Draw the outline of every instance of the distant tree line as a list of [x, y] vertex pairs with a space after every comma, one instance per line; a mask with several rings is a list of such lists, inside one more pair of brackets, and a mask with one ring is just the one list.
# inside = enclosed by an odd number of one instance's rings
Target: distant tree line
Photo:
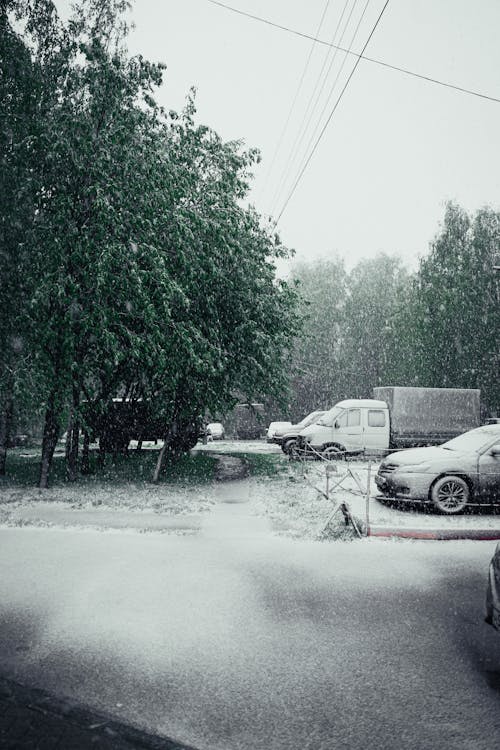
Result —
[[164, 442], [155, 474], [157, 479], [166, 462], [192, 443], [204, 414], [224, 411], [234, 404], [237, 392], [252, 402], [264, 394], [283, 398], [288, 367], [283, 366], [298, 328], [295, 285], [276, 280], [275, 260], [288, 254], [277, 235], [265, 226], [254, 209], [242, 207], [258, 153], [237, 142], [223, 142], [214, 130], [195, 124], [194, 93], [181, 114], [164, 111], [156, 102], [155, 91], [161, 83], [165, 67], [128, 54], [124, 44], [127, 31], [123, 18], [129, 4], [121, 0], [81, 0], [67, 23], [61, 21], [51, 0], [0, 0], [0, 474], [5, 473], [7, 448], [15, 414], [40, 414], [44, 426], [39, 485], [46, 488], [57, 440], [69, 422], [66, 453], [68, 479], [74, 479], [79, 471], [79, 437], [90, 421], [102, 418], [115, 396], [149, 402], [165, 425]]
[[500, 214], [486, 207], [471, 216], [457, 204], [449, 203], [446, 208], [443, 224], [428, 253], [421, 258], [416, 272], [409, 273], [398, 258], [383, 254], [361, 262], [348, 273], [341, 258], [296, 266], [295, 275], [301, 283], [305, 321], [302, 335], [298, 337], [294, 353], [295, 374], [293, 380], [291, 410], [296, 418], [317, 408], [328, 408], [340, 399], [350, 397], [371, 397], [373, 386], [384, 385], [473, 388], [480, 388], [484, 414], [500, 414], [500, 274], [493, 270], [500, 246]]

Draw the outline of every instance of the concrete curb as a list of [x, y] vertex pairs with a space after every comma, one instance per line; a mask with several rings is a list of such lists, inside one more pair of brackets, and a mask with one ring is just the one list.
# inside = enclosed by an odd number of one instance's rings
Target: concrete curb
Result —
[[370, 526], [368, 536], [373, 537], [381, 537], [386, 538], [391, 537], [430, 540], [475, 540], [488, 541], [500, 539], [500, 530], [490, 529], [400, 529], [385, 527]]

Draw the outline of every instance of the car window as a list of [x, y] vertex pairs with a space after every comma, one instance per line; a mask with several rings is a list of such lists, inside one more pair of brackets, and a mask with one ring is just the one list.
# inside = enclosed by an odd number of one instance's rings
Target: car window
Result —
[[348, 415], [347, 411], [345, 411], [339, 415], [336, 420], [338, 427], [346, 427], [347, 425], [348, 419]]
[[498, 433], [494, 426], [489, 427], [483, 427], [471, 430], [443, 444], [442, 447], [449, 450], [466, 451], [471, 451], [478, 452], [487, 447]]
[[361, 414], [360, 409], [350, 409], [348, 413], [348, 426], [359, 426], [361, 423]]
[[385, 418], [385, 412], [381, 410], [368, 410], [368, 425], [374, 427], [384, 427], [386, 423]]

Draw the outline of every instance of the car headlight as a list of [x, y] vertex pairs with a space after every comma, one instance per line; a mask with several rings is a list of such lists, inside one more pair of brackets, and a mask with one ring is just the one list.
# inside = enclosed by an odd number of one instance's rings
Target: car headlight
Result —
[[429, 464], [411, 464], [409, 465], [402, 465], [398, 467], [397, 471], [405, 473], [424, 473], [429, 472], [431, 468]]

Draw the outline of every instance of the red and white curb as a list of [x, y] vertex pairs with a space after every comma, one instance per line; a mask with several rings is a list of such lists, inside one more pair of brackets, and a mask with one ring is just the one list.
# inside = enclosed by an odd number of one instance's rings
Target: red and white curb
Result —
[[500, 529], [420, 529], [404, 528], [406, 529], [375, 526], [369, 526], [367, 537], [379, 537], [386, 538], [391, 537], [415, 539], [430, 540], [482, 540], [487, 541], [496, 540], [500, 540]]

